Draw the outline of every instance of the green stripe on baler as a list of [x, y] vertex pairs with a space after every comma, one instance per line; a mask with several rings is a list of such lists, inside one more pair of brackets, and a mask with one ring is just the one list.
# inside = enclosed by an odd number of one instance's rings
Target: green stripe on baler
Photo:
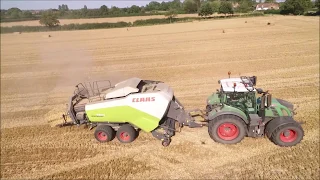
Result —
[[97, 109], [93, 110], [86, 110], [87, 115], [90, 121], [93, 122], [101, 122], [120, 123], [124, 122], [123, 123], [127, 122], [132, 124], [141, 129], [144, 131], [149, 132], [153, 130], [157, 127], [158, 127], [160, 119], [153, 116], [142, 111], [136, 109], [129, 106], [116, 106], [118, 107], [113, 107]]

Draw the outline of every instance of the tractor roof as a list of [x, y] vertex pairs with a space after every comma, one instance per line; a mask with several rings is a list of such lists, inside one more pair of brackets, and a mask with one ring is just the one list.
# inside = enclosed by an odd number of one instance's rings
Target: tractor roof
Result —
[[[249, 89], [251, 90], [253, 87], [253, 91], [257, 91], [254, 88], [254, 87], [247, 85], [248, 89], [245, 86], [242, 82], [243, 81], [239, 78], [227, 78], [229, 79], [224, 79], [220, 80], [220, 83], [222, 88], [224, 92], [250, 92], [247, 90]], [[235, 90], [234, 87], [234, 82], [236, 85]]]
[[115, 87], [113, 88], [106, 94], [105, 99], [120, 97], [123, 97], [131, 93], [135, 93], [139, 91], [139, 89], [137, 87], [141, 80], [142, 79], [136, 78], [130, 78], [130, 79], [123, 81], [115, 85]]

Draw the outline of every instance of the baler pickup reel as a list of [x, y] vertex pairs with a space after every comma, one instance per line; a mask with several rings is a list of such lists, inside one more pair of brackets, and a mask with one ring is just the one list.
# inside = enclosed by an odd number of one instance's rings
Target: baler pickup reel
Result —
[[68, 107], [69, 107], [68, 104], [66, 104], [67, 108], [67, 110], [65, 114], [62, 114], [62, 116], [63, 122], [59, 124], [56, 125], [56, 127], [60, 127], [71, 126], [77, 124], [73, 121], [68, 121], [68, 117], [70, 117], [70, 112], [69, 114]]

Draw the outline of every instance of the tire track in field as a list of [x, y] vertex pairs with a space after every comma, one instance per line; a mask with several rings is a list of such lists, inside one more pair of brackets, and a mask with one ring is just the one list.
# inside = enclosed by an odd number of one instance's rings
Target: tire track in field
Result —
[[148, 145], [143, 145], [138, 147], [130, 148], [126, 149], [126, 148], [119, 150], [110, 151], [109, 150], [108, 155], [104, 154], [99, 154], [92, 158], [87, 158], [80, 160], [82, 161], [71, 162], [67, 162], [63, 164], [53, 165], [47, 166], [36, 172], [34, 172], [23, 174], [18, 174], [12, 177], [14, 179], [23, 178], [28, 179], [43, 178], [66, 171], [66, 172], [71, 171], [78, 168], [81, 168], [103, 162], [111, 161], [113, 159], [120, 158], [120, 157], [124, 158], [136, 155], [142, 151], [145, 152], [155, 151], [158, 147], [157, 146], [153, 146], [149, 143]]
[[[152, 44], [138, 44], [137, 46], [136, 41], [132, 41], [136, 44], [134, 46], [127, 46], [125, 47], [132, 48], [138, 48], [136, 49], [128, 49], [125, 51], [134, 51], [135, 53], [141, 51], [142, 55], [146, 52], [144, 51], [139, 50], [143, 48], [140, 47], [149, 48], [155, 49], [159, 48], [162, 49], [163, 45]], [[283, 46], [289, 45], [289, 46], [308, 43], [309, 45], [312, 41], [316, 41], [314, 39], [304, 40], [306, 39], [299, 41], [301, 42], [297, 42], [296, 43], [297, 39], [293, 39], [292, 42], [288, 42], [284, 43], [283, 41], [279, 42], [269, 41], [270, 44], [265, 44], [265, 46], [273, 45], [277, 45], [278, 47], [279, 43], [281, 43], [280, 45], [283, 49]], [[231, 50], [235, 48], [238, 49], [242, 49], [245, 47], [249, 49], [254, 48], [252, 47], [257, 47], [256, 45], [252, 45], [250, 44], [255, 44], [260, 42], [260, 39], [256, 40], [254, 40], [250, 43], [245, 44], [240, 47], [238, 46], [224, 46], [224, 49], [228, 49]], [[214, 37], [211, 39], [202, 39], [204, 40], [194, 39], [197, 41], [193, 41], [187, 40], [187, 42], [190, 42], [192, 46], [198, 45], [195, 43], [198, 41], [207, 41], [212, 40], [216, 41], [217, 39], [216, 38], [218, 37]], [[170, 39], [171, 44], [170, 42], [169, 46], [176, 47], [178, 47], [172, 43], [177, 43], [177, 44], [181, 43], [180, 41], [185, 41], [185, 36], [182, 36], [179, 42], [179, 39], [172, 42], [172, 39]], [[4, 61], [3, 61], [2, 65], [7, 65], [11, 64], [12, 66], [12, 61], [8, 61], [9, 64], [5, 64], [8, 62]], [[110, 55], [110, 50], [112, 53], [112, 48], [114, 48], [115, 47], [110, 47], [110, 49], [108, 49]], [[182, 46], [189, 46], [184, 42]], [[2, 58], [6, 59], [6, 55], [1, 55], [3, 56]], [[160, 42], [165, 43], [169, 42], [169, 40], [167, 41], [162, 42], [163, 40]], [[23, 59], [25, 58], [21, 57], [17, 59]], [[227, 37], [219, 37], [224, 39]], [[199, 43], [203, 45], [203, 42], [199, 42]], [[183, 50], [186, 48], [181, 48], [179, 49]], [[208, 42], [212, 45], [212, 42]], [[113, 51], [116, 53], [119, 51]], [[19, 64], [23, 63], [19, 61]], [[150, 41], [149, 38], [147, 42]], [[28, 60], [28, 64], [29, 62], [31, 60]], [[220, 47], [222, 46], [218, 46], [216, 47]], [[38, 64], [38, 61], [34, 61], [37, 62]], [[201, 36], [201, 34], [198, 35]], [[123, 46], [120, 47], [123, 48]]]
[[[280, 58], [276, 58], [260, 59], [260, 58], [248, 60], [235, 61], [225, 62], [216, 62], [206, 63], [188, 64], [174, 65], [168, 66], [170, 65], [162, 66], [156, 66], [140, 68], [139, 64], [136, 68], [131, 66], [132, 69], [126, 69], [129, 67], [125, 65], [121, 66], [123, 67], [106, 66], [104, 67], [108, 68], [112, 69], [107, 71], [109, 72], [124, 72], [137, 71], [152, 70], [156, 70], [160, 71], [162, 69], [180, 69], [184, 67], [192, 67], [197, 66], [197, 68], [202, 69], [204, 69], [201, 67], [205, 67], [222, 64], [228, 64], [232, 63], [233, 65], [237, 63], [241, 64], [245, 62], [251, 62], [251, 63], [255, 62], [276, 60], [283, 59], [282, 57]], [[48, 77], [56, 76], [58, 77], [60, 76], [62, 72], [54, 71], [48, 72], [50, 71], [46, 71], [42, 72], [29, 72], [19, 73], [1, 74], [1, 79], [4, 80], [8, 80], [21, 79], [26, 77], [30, 78], [43, 77], [41, 78]], [[305, 55], [304, 58], [313, 57], [317, 57], [320, 55]], [[98, 71], [93, 69], [89, 72], [94, 73], [102, 71], [100, 67]], [[82, 68], [74, 70], [77, 71], [85, 68]], [[297, 66], [299, 67], [294, 68], [298, 69], [302, 66]], [[319, 64], [315, 65], [312, 66], [319, 66]], [[263, 72], [262, 75], [264, 75]], [[269, 73], [271, 72], [266, 72]]]
[[[185, 134], [177, 135], [174, 137], [173, 142], [179, 141], [179, 144], [174, 144], [164, 150], [166, 153], [159, 153], [155, 156], [157, 157], [161, 154], [165, 154], [169, 158], [173, 158], [179, 165], [173, 168], [178, 171], [172, 171], [171, 168], [166, 168], [169, 172], [164, 173], [165, 175], [169, 174], [168, 177], [173, 178], [185, 179], [190, 178], [199, 178], [198, 173], [194, 172], [207, 172], [205, 173], [215, 172], [216, 168], [222, 167], [228, 164], [236, 163], [249, 164], [251, 159], [257, 157], [261, 157], [261, 154], [270, 156], [289, 149], [293, 149], [298, 146], [302, 147], [305, 143], [319, 139], [318, 135], [314, 136], [315, 130], [311, 132], [307, 132], [302, 144], [297, 145], [296, 147], [284, 149], [272, 144], [273, 143], [266, 139], [260, 139], [246, 138], [240, 144], [234, 145], [224, 145], [213, 142], [213, 140], [209, 138], [205, 145], [201, 145], [200, 142], [196, 144], [195, 143], [203, 133], [198, 133], [200, 131], [195, 129], [192, 131], [185, 131]], [[141, 174], [142, 177], [154, 178], [157, 171], [152, 171], [146, 174]], [[157, 160], [157, 165], [160, 166], [165, 167], [167, 163], [166, 161]], [[207, 178], [209, 177], [202, 176], [202, 178]], [[187, 147], [189, 147], [184, 150], [181, 149]], [[254, 145], [259, 143], [259, 146]]]
[[[192, 145], [198, 147], [197, 149], [190, 148], [190, 153], [181, 155], [179, 159], [186, 160], [181, 163], [180, 168], [184, 169], [188, 172], [203, 172], [205, 167], [206, 172], [214, 171], [216, 168], [226, 166], [224, 165], [231, 164], [240, 162], [243, 164], [250, 164], [251, 159], [255, 157], [268, 156], [281, 152], [286, 151], [290, 151], [290, 149], [300, 148], [304, 147], [306, 143], [315, 141], [319, 140], [319, 135], [316, 129], [312, 131], [307, 131], [301, 144], [299, 144], [295, 147], [287, 148], [282, 148], [275, 145], [266, 138], [264, 139], [245, 138], [242, 142], [236, 145], [224, 145], [215, 143], [208, 136], [207, 140], [205, 145], [201, 145], [200, 142], [196, 145]], [[192, 142], [193, 138], [194, 139], [198, 140], [200, 136], [198, 131], [194, 130], [193, 132], [187, 131], [184, 137], [189, 137], [187, 138], [181, 138], [183, 142], [187, 141]], [[199, 154], [203, 154], [206, 159], [198, 159], [192, 156], [193, 153]], [[191, 178], [200, 178], [196, 175]], [[204, 134], [203, 129], [202, 133], [200, 134]], [[176, 153], [174, 157], [177, 157]], [[189, 156], [191, 158], [185, 158]], [[205, 176], [201, 177], [205, 179]], [[189, 165], [192, 164], [192, 166]]]
[[[160, 47], [158, 49], [154, 47], [150, 47], [154, 51], [148, 51], [148, 53], [147, 54], [145, 51], [139, 50], [147, 48], [144, 46], [138, 46], [139, 48], [138, 49], [133, 51], [129, 50], [126, 47], [126, 53], [118, 55], [119, 54], [115, 50], [114, 55], [108, 48], [108, 56], [102, 60], [99, 60], [95, 59], [96, 62], [103, 61], [110, 59], [113, 60], [115, 59], [128, 58], [149, 57], [150, 55], [157, 56], [165, 54], [172, 55], [184, 53], [193, 53], [193, 48], [196, 44], [193, 43], [189, 45], [184, 44], [183, 46], [177, 46], [180, 48], [173, 48], [173, 51], [168, 52], [168, 51]], [[232, 52], [246, 48], [246, 46], [248, 46], [247, 48], [254, 52], [254, 49], [259, 50], [258, 46], [253, 46], [249, 44], [247, 45], [242, 45], [241, 47], [237, 46], [223, 46], [222, 50], [220, 46], [208, 46], [204, 48], [198, 50], [197, 53], [201, 53], [201, 52], [205, 53], [208, 51], [218, 53], [216, 52], [227, 51], [232, 51]], [[36, 65], [41, 61], [34, 61], [36, 62], [30, 64], [30, 60], [24, 61], [23, 62], [15, 60], [13, 64], [12, 61], [8, 61], [8, 65], [6, 61], [1, 62], [3, 67], [8, 67], [16, 65], [22, 66], [23, 65]], [[64, 63], [59, 60], [56, 60], [57, 58], [59, 59], [59, 52], [54, 52], [47, 61], [51, 64], [59, 64]], [[286, 44], [287, 45], [291, 48], [305, 44], [315, 43], [317, 42], [303, 41], [303, 42], [296, 43], [298, 42], [293, 42], [292, 44], [288, 43], [281, 46], [281, 48], [284, 48]], [[186, 51], [186, 48], [190, 49], [192, 51]], [[280, 54], [287, 52], [285, 51], [281, 51]], [[97, 52], [98, 50], [96, 49], [93, 51]], [[173, 45], [173, 47], [178, 47], [175, 45]], [[137, 45], [133, 46], [137, 48]], [[305, 46], [301, 47], [305, 49]], [[295, 50], [293, 53], [297, 53]], [[105, 55], [105, 52], [102, 54]], [[22, 57], [22, 59], [26, 59], [24, 58]], [[53, 60], [55, 61], [51, 61], [51, 59]], [[130, 52], [135, 52], [133, 53]], [[56, 58], [54, 57], [57, 56]]]
[[[176, 51], [168, 53], [158, 53], [152, 55], [156, 57], [151, 60], [148, 54], [141, 54], [141, 56], [135, 54], [133, 55], [131, 54], [127, 56], [125, 55], [121, 55], [117, 57], [112, 57], [109, 55], [104, 57], [102, 56], [98, 59], [94, 59], [95, 65], [91, 69], [94, 71], [101, 71], [110, 67], [112, 67], [115, 69], [124, 69], [129, 67], [133, 69], [144, 67], [154, 67], [158, 66], [162, 67], [166, 67], [174, 65], [182, 65], [199, 64], [190, 59], [198, 58], [198, 51], [196, 55], [191, 51], [186, 52], [185, 55], [188, 55], [189, 59], [182, 59], [180, 56], [181, 52]], [[53, 70], [59, 72], [68, 70], [63, 67], [59, 68], [59, 62], [53, 61], [46, 63], [44, 67], [33, 66], [32, 64], [32, 68], [26, 68], [27, 65], [22, 65], [20, 64], [16, 66], [12, 65], [9, 66], [3, 65], [2, 75], [8, 75], [16, 73], [20, 74], [33, 72], [37, 70], [48, 73]], [[216, 59], [214, 61], [215, 63], [224, 62], [229, 62], [229, 63], [242, 61], [253, 60], [244, 55], [239, 55], [236, 60], [233, 60], [232, 53], [231, 49], [229, 54], [227, 51], [225, 55], [219, 56], [215, 55], [207, 58], [201, 58], [203, 63], [213, 64], [212, 59]], [[292, 53], [288, 51], [283, 51], [279, 53], [275, 54], [259, 56], [259, 59], [274, 58], [285, 56], [289, 54], [289, 56], [299, 56], [302, 52], [307, 53], [310, 55], [315, 54], [312, 50], [303, 51], [296, 51]], [[208, 51], [212, 52], [215, 50], [204, 49], [202, 50], [204, 54]], [[146, 62], [142, 63], [141, 59], [150, 59], [146, 64]], [[170, 59], [166, 59], [167, 55], [172, 57]], [[172, 59], [176, 59], [176, 61], [172, 62]], [[114, 61], [115, 58], [118, 61]]]

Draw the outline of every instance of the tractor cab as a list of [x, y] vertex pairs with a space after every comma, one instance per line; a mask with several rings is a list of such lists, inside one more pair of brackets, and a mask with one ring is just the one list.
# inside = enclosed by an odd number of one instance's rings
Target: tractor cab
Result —
[[256, 82], [256, 78], [255, 76], [251, 77], [245, 77], [243, 76], [239, 78], [231, 78], [219, 80], [219, 82], [221, 85], [219, 93], [221, 97], [222, 102], [229, 105], [233, 107], [236, 107], [240, 109], [248, 114], [252, 114], [257, 113], [258, 109], [258, 107], [256, 95], [257, 90], [254, 87], [254, 86]]

